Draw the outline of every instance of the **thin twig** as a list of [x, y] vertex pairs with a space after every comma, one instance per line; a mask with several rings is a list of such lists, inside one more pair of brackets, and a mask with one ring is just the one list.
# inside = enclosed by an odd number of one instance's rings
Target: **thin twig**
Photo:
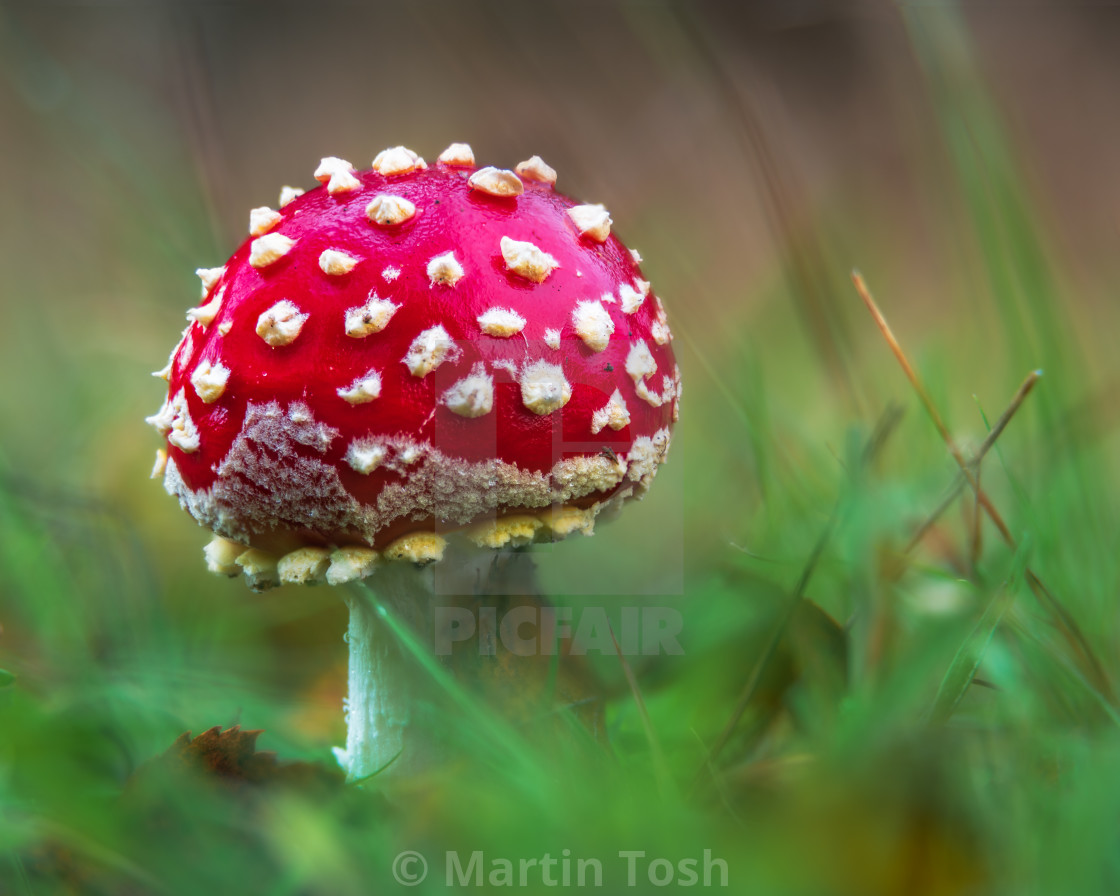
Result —
[[[852, 280], [857, 290], [922, 402], [957, 464], [965, 481], [974, 492], [976, 499], [1007, 544], [1013, 549], [1017, 547], [1017, 542], [1001, 516], [980, 487], [973, 470], [951, 437], [940, 415], [901, 347], [858, 271], [852, 271]], [[1037, 599], [1050, 611], [1063, 635], [1086, 667], [1087, 678], [1101, 693], [1103, 698], [1113, 705], [1117, 705], [1115, 693], [1102, 665], [1075, 620], [1032, 570], [1027, 568], [1024, 575]]]
[[1015, 539], [1002, 517], [980, 487], [972, 468], [951, 436], [935, 405], [896, 339], [888, 323], [872, 297], [859, 271], [853, 271], [852, 278], [858, 292], [881, 330], [884, 337], [914, 389], [954, 459], [960, 468], [968, 484], [973, 490], [978, 500], [1007, 544], [1014, 547]]
[[[970, 540], [969, 569], [976, 571], [982, 551], [983, 540], [982, 511], [979, 501], [974, 499], [970, 506], [971, 514], [969, 518]], [[981, 471], [979, 465], [976, 466], [976, 474], [978, 485], [981, 480]]]
[[[1034, 370], [1026, 377], [1019, 387], [1006, 408], [977, 451], [971, 462], [973, 467], [978, 468], [980, 463], [995, 444], [1042, 374], [1042, 370]], [[945, 498], [914, 533], [902, 554], [909, 554], [920, 542], [944, 512], [959, 495], [968, 482], [962, 472], [958, 472]]]

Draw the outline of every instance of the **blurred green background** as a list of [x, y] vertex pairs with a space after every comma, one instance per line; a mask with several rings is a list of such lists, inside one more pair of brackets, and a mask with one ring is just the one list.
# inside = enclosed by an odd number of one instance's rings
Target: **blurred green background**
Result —
[[[433, 865], [417, 892], [443, 892], [446, 849], [516, 860], [550, 853], [602, 859], [608, 889], [627, 886], [620, 849], [676, 861], [709, 851], [728, 862], [728, 891], [756, 894], [1115, 893], [1120, 887], [1120, 702], [1117, 698], [1118, 302], [1120, 13], [1113, 7], [1050, 3], [718, 2], [7, 2], [0, 11], [0, 522], [0, 893], [394, 893], [393, 857], [414, 848]], [[456, 718], [470, 759], [389, 795], [340, 785], [328, 749], [344, 739], [345, 610], [329, 589], [286, 588], [260, 596], [203, 570], [203, 533], [148, 476], [158, 438], [142, 421], [163, 399], [154, 379], [198, 294], [194, 268], [220, 264], [243, 238], [249, 208], [273, 203], [282, 183], [309, 187], [319, 157], [337, 154], [364, 168], [379, 149], [402, 142], [430, 159], [452, 140], [470, 141], [481, 163], [508, 166], [537, 152], [559, 171], [562, 192], [606, 205], [668, 308], [687, 389], [671, 457], [649, 497], [591, 538], [538, 552], [546, 594], [574, 606], [669, 605], [684, 613], [683, 656], [633, 658], [634, 692], [615, 657], [592, 658], [606, 692], [610, 745], [590, 748], [580, 738], [512, 760], [481, 718]], [[1046, 371], [978, 473], [1016, 546], [983, 521], [967, 487], [910, 552], [906, 544], [954, 484], [956, 466], [850, 282], [859, 267], [960, 447], [973, 452], [1030, 370]], [[153, 763], [184, 732], [236, 725], [258, 730], [280, 765], [239, 743], [236, 763], [200, 781]], [[662, 891], [641, 871], [633, 891]], [[550, 890], [535, 871], [524, 890]]]

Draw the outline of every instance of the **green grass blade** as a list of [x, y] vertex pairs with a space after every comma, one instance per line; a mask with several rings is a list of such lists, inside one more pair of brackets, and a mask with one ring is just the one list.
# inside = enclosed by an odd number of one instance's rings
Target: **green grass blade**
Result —
[[955, 655], [942, 681], [930, 712], [929, 719], [932, 724], [941, 725], [949, 719], [970, 687], [987, 649], [1004, 615], [1013, 602], [1022, 580], [1030, 553], [1031, 538], [1025, 534], [1013, 558], [1010, 571], [1000, 588], [996, 590], [980, 618]]
[[394, 616], [387, 606], [379, 600], [375, 591], [361, 581], [354, 585], [360, 593], [360, 599], [368, 600], [384, 623], [426, 674], [443, 690], [477, 732], [484, 732], [487, 746], [506, 756], [512, 765], [528, 775], [530, 780], [542, 772], [533, 760], [534, 751], [514, 728], [488, 709], [449, 675], [411, 629]]

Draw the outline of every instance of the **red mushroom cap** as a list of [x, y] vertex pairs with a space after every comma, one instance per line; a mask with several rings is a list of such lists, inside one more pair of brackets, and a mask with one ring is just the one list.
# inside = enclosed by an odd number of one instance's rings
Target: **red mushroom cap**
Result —
[[[433, 167], [401, 146], [379, 154], [371, 171], [355, 171], [343, 159], [325, 158], [315, 176], [324, 184], [305, 193], [285, 187], [280, 210], [253, 209], [248, 238], [221, 269], [200, 269], [204, 295], [165, 371], [169, 399], [150, 421], [167, 439], [164, 485], [199, 522], [237, 545], [210, 551], [211, 568], [225, 572], [304, 547], [378, 549], [416, 560], [433, 559], [443, 543], [431, 533], [465, 529], [478, 543], [496, 546], [589, 530], [599, 509], [647, 488], [667, 450], [681, 390], [663, 307], [641, 275], [638, 258], [610, 232], [611, 220], [603, 206], [577, 204], [552, 189], [555, 173], [536, 156], [513, 171], [476, 167], [469, 146], [453, 143]], [[305, 578], [322, 578], [322, 555]], [[232, 562], [248, 546], [258, 549], [246, 562]]]

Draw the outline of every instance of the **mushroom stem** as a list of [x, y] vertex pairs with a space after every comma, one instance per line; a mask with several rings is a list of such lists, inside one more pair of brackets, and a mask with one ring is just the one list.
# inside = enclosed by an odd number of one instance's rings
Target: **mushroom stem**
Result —
[[411, 714], [408, 661], [369, 597], [354, 588], [343, 596], [349, 610], [349, 625], [346, 635], [349, 651], [348, 694], [346, 702], [347, 740], [345, 749], [336, 748], [335, 753], [349, 780], [358, 781], [388, 769], [393, 762], [404, 755]]
[[[496, 553], [492, 550], [450, 549], [444, 562], [421, 568], [402, 563], [384, 564], [369, 580], [369, 585], [356, 584], [343, 593], [350, 612], [346, 748], [334, 751], [349, 780], [398, 778], [427, 769], [453, 752], [453, 726], [448, 723], [449, 707], [483, 706], [523, 731], [556, 718], [556, 706], [578, 706], [579, 719], [596, 734], [601, 728], [598, 687], [586, 673], [579, 657], [556, 656], [555, 619], [546, 600], [538, 596], [533, 558], [526, 552]], [[520, 629], [510, 637], [510, 624]]]

